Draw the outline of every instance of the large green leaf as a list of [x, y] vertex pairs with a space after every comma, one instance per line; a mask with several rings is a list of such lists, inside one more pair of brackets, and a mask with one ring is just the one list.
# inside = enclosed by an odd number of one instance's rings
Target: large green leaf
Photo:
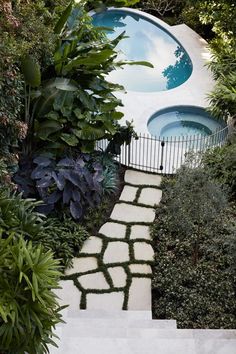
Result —
[[76, 68], [82, 65], [89, 66], [97, 66], [99, 65], [108, 59], [113, 55], [116, 53], [111, 49], [105, 49], [97, 53], [88, 53], [86, 57], [80, 57], [82, 56], [76, 57], [77, 58], [70, 60], [68, 64], [63, 67], [63, 72], [64, 74], [68, 72], [74, 68]]
[[62, 125], [56, 121], [54, 120], [50, 120], [43, 122], [38, 125], [38, 129], [36, 132], [39, 138], [43, 140], [47, 140], [48, 137], [52, 134], [56, 132], [61, 130], [62, 129]]
[[87, 124], [81, 129], [83, 130], [73, 130], [73, 132], [79, 139], [84, 140], [95, 140], [100, 139], [105, 136], [105, 131], [104, 127], [97, 127]]
[[62, 14], [56, 25], [54, 29], [55, 34], [61, 34], [62, 31], [71, 13], [73, 5], [73, 1], [70, 2], [70, 3]]
[[34, 108], [35, 110], [35, 116], [38, 117], [42, 117], [44, 116], [52, 110], [53, 104], [55, 99], [58, 94], [58, 90], [56, 88], [46, 89], [43, 90], [43, 94], [37, 101]]
[[150, 68], [154, 68], [153, 64], [149, 63], [151, 62], [143, 61], [124, 61], [116, 63], [118, 66], [129, 65], [136, 65], [145, 66]]
[[30, 56], [26, 56], [22, 61], [22, 63], [21, 67], [25, 82], [34, 88], [40, 86], [41, 82], [41, 76], [40, 67], [38, 63]]
[[96, 104], [94, 98], [88, 93], [84, 90], [80, 89], [81, 90], [78, 90], [77, 96], [82, 104], [90, 111], [94, 111], [96, 108]]
[[74, 92], [72, 91], [77, 91], [78, 87], [78, 85], [76, 82], [76, 81], [70, 79], [57, 77], [49, 81], [45, 84], [45, 88], [48, 89], [55, 88], [59, 90], [65, 91], [69, 91]]
[[72, 134], [63, 133], [65, 134], [61, 134], [61, 139], [65, 142], [70, 146], [77, 146], [79, 141], [78, 140], [76, 136]]

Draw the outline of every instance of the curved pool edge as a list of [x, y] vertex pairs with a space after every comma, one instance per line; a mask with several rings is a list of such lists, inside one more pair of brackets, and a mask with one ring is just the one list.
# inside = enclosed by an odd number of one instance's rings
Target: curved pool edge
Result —
[[[159, 126], [160, 134], [153, 134], [150, 130], [149, 124], [156, 118], [166, 113], [171, 113], [177, 111], [181, 113], [191, 113], [195, 114], [202, 115], [203, 121], [198, 123], [195, 118], [191, 121], [201, 125], [205, 128], [211, 132], [206, 136], [210, 137], [217, 133], [221, 132], [229, 126], [223, 119], [218, 119], [214, 117], [209, 113], [207, 112], [206, 107], [199, 106], [193, 105], [188, 105], [179, 105], [169, 106], [166, 108], [158, 110], [151, 115], [147, 121], [147, 127], [149, 135], [159, 140], [166, 139], [166, 136], [161, 135], [161, 131], [166, 128], [170, 124], [176, 123], [171, 121], [171, 119], [169, 120], [170, 122], [165, 122], [168, 123], [164, 126], [162, 121]], [[184, 138], [196, 136], [196, 134], [191, 134], [180, 136], [176, 134], [171, 136], [174, 138]], [[211, 126], [215, 120], [218, 126], [216, 129], [212, 130]], [[204, 116], [208, 119], [208, 123], [204, 124]], [[198, 134], [200, 139], [204, 137], [204, 135]], [[209, 124], [209, 118], [213, 122]]]

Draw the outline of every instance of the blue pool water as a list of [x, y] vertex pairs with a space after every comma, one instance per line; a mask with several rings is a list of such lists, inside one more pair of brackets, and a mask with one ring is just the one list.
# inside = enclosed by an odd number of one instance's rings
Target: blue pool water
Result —
[[140, 15], [122, 10], [110, 10], [93, 15], [93, 24], [96, 26], [103, 26], [108, 27], [114, 30], [106, 30], [107, 35], [111, 40], [124, 31], [128, 37], [122, 40], [117, 47], [119, 51], [119, 60], [148, 61], [154, 65], [154, 69], [142, 66], [126, 66], [122, 69], [114, 70], [109, 76], [110, 81], [123, 85], [126, 90], [144, 92], [152, 92], [169, 90], [178, 86], [185, 82], [190, 76], [192, 72], [192, 63], [187, 53], [181, 45], [165, 30], [150, 20]]
[[148, 124], [148, 129], [151, 135], [158, 137], [163, 137], [167, 138], [172, 137], [179, 137], [199, 135], [203, 136], [207, 136], [212, 135], [215, 131], [219, 129], [223, 129], [226, 125], [223, 121], [217, 120], [211, 116], [202, 108], [190, 106], [179, 106], [177, 107], [171, 107], [156, 113], [149, 119]]

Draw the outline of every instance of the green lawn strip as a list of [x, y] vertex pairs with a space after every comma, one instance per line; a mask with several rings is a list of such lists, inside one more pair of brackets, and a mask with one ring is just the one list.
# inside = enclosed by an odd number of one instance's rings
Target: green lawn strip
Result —
[[132, 202], [119, 200], [119, 201], [116, 202], [116, 204], [126, 204], [134, 206], [141, 207], [149, 209], [155, 209], [155, 205], [153, 206], [147, 205], [147, 204]]
[[135, 187], [137, 188], [143, 190], [141, 189], [150, 188], [162, 190], [163, 188], [160, 184], [159, 186], [150, 184], [137, 185], [129, 183], [125, 183], [124, 187], [125, 186]]

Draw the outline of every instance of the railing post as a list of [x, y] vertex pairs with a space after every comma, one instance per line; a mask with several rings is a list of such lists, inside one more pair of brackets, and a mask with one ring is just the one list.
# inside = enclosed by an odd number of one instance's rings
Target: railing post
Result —
[[161, 161], [160, 170], [162, 171], [164, 167], [163, 166], [164, 151], [165, 142], [163, 139], [161, 142]]
[[131, 154], [131, 147], [132, 139], [130, 143], [128, 146], [128, 166], [130, 166]]

